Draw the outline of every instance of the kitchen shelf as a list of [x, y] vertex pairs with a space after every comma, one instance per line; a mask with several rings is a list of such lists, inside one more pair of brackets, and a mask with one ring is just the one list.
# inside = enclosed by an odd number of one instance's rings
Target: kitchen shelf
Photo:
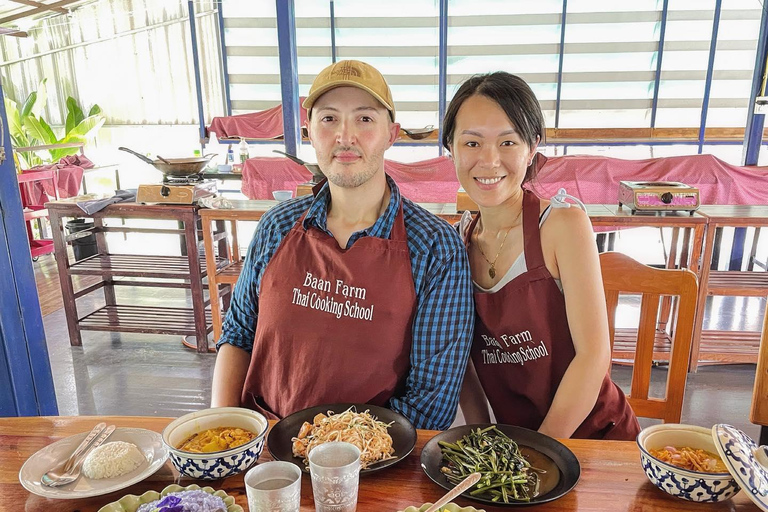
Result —
[[[147, 333], [177, 335], [196, 335], [196, 329], [193, 309], [127, 305], [107, 305], [79, 319], [80, 330], [101, 331], [115, 331], [135, 333]], [[211, 324], [211, 311], [206, 309], [206, 323]]]
[[[70, 274], [132, 277], [147, 278], [177, 279], [182, 278], [187, 279], [189, 275], [189, 259], [185, 256], [166, 256], [122, 254], [97, 254], [75, 263], [70, 266]], [[205, 263], [200, 261], [201, 278], [208, 277]], [[221, 268], [227, 263], [220, 257], [217, 261], [217, 267]]]
[[[207, 270], [201, 258], [201, 235], [197, 227], [200, 219], [198, 206], [192, 205], [149, 205], [125, 202], [112, 204], [95, 213], [86, 214], [72, 201], [63, 200], [46, 203], [52, 228], [55, 254], [71, 346], [82, 346], [81, 330], [180, 335], [195, 337], [197, 352], [208, 353], [208, 335], [213, 331], [210, 301], [205, 299], [204, 293]], [[109, 252], [106, 236], [106, 232], [121, 233], [147, 233], [183, 236], [182, 255], [177, 256], [142, 254], [115, 254]], [[178, 288], [190, 290], [192, 308], [121, 304], [116, 303], [115, 286], [143, 288]], [[160, 219], [178, 222], [178, 229], [114, 226], [106, 226], [103, 219]], [[68, 243], [92, 234], [96, 237], [97, 254], [78, 261], [70, 261]], [[78, 315], [76, 299], [88, 295], [103, 288], [105, 305], [84, 316]], [[64, 218], [86, 217], [93, 220], [93, 227], [67, 235], [64, 232]], [[97, 282], [76, 291], [73, 282], [73, 275], [88, 275], [101, 277]], [[226, 266], [227, 261], [218, 257], [215, 261], [216, 268]], [[216, 240], [224, 244], [223, 233], [215, 234]], [[141, 298], [142, 291], [134, 294]]]

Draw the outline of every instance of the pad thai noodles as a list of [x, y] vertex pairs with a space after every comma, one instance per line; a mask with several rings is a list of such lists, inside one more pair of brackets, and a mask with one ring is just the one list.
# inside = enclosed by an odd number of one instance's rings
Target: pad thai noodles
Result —
[[365, 469], [372, 464], [395, 458], [392, 438], [386, 430], [392, 425], [378, 420], [367, 410], [361, 413], [356, 412], [353, 407], [339, 414], [328, 411], [327, 415], [321, 413], [315, 416], [312, 423], [305, 422], [300, 429], [296, 437], [292, 438], [292, 449], [294, 456], [304, 459], [304, 464], [308, 465], [308, 454], [314, 447], [327, 442], [341, 441], [350, 443], [356, 446], [361, 452], [361, 469]]

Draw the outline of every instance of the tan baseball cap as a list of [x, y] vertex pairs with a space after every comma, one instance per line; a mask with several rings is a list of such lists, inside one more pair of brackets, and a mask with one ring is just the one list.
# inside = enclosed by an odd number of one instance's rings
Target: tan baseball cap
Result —
[[345, 60], [334, 63], [322, 70], [315, 79], [305, 100], [302, 105], [311, 116], [311, 109], [316, 100], [325, 93], [334, 88], [346, 86], [357, 87], [369, 93], [381, 103], [389, 112], [393, 123], [395, 119], [395, 109], [390, 88], [381, 73], [371, 65], [357, 60]]

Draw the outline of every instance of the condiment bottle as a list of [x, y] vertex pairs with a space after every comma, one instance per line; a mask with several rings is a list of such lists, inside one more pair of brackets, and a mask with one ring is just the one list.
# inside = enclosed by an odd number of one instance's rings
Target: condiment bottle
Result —
[[240, 163], [244, 163], [249, 157], [249, 147], [247, 141], [242, 137], [239, 144], [239, 155]]

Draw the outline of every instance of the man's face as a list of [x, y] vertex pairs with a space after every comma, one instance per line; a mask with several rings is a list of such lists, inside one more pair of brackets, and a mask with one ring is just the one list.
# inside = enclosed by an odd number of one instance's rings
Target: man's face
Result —
[[391, 122], [388, 110], [370, 94], [356, 87], [338, 87], [329, 91], [316, 100], [312, 108], [312, 114], [309, 129], [309, 136], [316, 153], [319, 166], [332, 184], [344, 188], [355, 188], [362, 185], [378, 174], [383, 172], [384, 152], [393, 144], [399, 133], [399, 124]]

